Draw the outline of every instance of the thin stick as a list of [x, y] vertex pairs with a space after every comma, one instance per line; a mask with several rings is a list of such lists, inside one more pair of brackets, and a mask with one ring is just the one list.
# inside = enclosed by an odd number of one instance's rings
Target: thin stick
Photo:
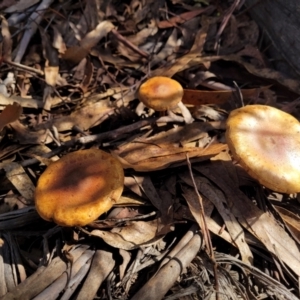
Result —
[[118, 40], [123, 44], [132, 50], [137, 53], [141, 56], [147, 59], [149, 58], [149, 54], [141, 50], [135, 45], [133, 44], [124, 37], [117, 31], [114, 29], [112, 29], [111, 33], [113, 33]]
[[235, 0], [231, 6], [225, 14], [221, 23], [218, 31], [216, 35], [215, 40], [216, 41], [214, 46], [214, 50], [216, 50], [218, 45], [218, 42], [226, 26], [229, 21], [231, 16], [238, 5], [239, 5], [240, 1], [241, 0]]
[[8, 65], [16, 68], [17, 69], [26, 71], [32, 73], [42, 76], [44, 75], [44, 72], [42, 70], [38, 70], [38, 69], [27, 66], [16, 62], [5, 60], [3, 62]]
[[37, 8], [30, 16], [28, 19], [28, 22], [26, 26], [26, 31], [25, 31], [20, 43], [19, 46], [17, 53], [14, 60], [16, 63], [20, 63], [23, 57], [32, 37], [35, 33], [38, 27], [44, 16], [44, 14], [49, 6], [51, 5], [54, 0], [43, 0]]
[[[89, 143], [96, 142], [100, 142], [106, 139], [117, 139], [120, 135], [124, 134], [131, 133], [145, 126], [153, 125], [157, 120], [153, 118], [151, 119], [147, 119], [136, 122], [127, 126], [124, 126], [114, 130], [94, 135], [90, 135], [71, 140], [66, 142], [62, 145], [51, 151], [42, 156], [46, 158], [50, 158], [61, 153], [65, 149], [69, 147], [73, 147], [78, 144], [84, 145]], [[20, 162], [20, 166], [26, 167], [41, 162], [35, 158], [31, 158]], [[0, 172], [1, 175], [1, 169]]]
[[219, 284], [217, 272], [217, 261], [216, 263], [214, 252], [210, 235], [205, 216], [203, 203], [202, 198], [198, 191], [197, 187], [193, 174], [191, 165], [188, 154], [186, 154], [187, 159], [187, 163], [194, 189], [199, 201], [200, 207], [200, 214], [201, 218], [200, 221], [201, 224], [199, 224], [201, 229], [202, 229], [204, 240], [211, 259], [213, 263], [214, 269], [215, 282], [216, 296], [216, 300], [219, 300]]

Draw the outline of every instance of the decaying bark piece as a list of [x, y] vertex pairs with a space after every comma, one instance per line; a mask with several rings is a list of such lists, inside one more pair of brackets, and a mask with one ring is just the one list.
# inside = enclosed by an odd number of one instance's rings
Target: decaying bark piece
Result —
[[168, 262], [150, 279], [147, 282], [130, 300], [153, 300], [162, 299], [163, 297], [174, 284], [178, 277], [181, 273], [190, 263], [194, 259], [201, 247], [202, 239], [200, 235], [197, 232], [182, 249]]
[[77, 285], [81, 280], [83, 276], [82, 275], [82, 270], [85, 275], [88, 270], [90, 263], [95, 251], [89, 249], [82, 253], [81, 256], [73, 263], [68, 263], [69, 268], [65, 272], [61, 273], [59, 277], [52, 283], [41, 291], [33, 300], [43, 300], [45, 299], [50, 300], [54, 300], [59, 298], [60, 293], [64, 293], [60, 299], [69, 299], [68, 296], [72, 295], [73, 290], [72, 287]]
[[102, 283], [107, 277], [112, 270], [116, 262], [113, 260], [112, 253], [104, 250], [97, 250], [93, 258], [91, 268], [81, 290], [75, 300], [93, 300], [99, 288]]
[[[31, 299], [37, 295], [41, 292], [55, 280], [64, 272], [66, 271], [70, 264], [67, 263], [59, 257], [56, 257], [47, 267], [41, 266], [35, 273], [20, 284], [11, 292], [7, 293], [1, 300], [9, 300], [20, 299], [27, 300]], [[69, 253], [71, 254], [74, 262], [85, 252], [88, 247], [87, 245], [81, 245]]]

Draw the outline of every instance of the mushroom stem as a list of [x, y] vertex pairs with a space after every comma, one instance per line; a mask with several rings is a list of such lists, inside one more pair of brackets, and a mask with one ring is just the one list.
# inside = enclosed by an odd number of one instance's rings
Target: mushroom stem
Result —
[[187, 124], [193, 123], [194, 121], [194, 120], [190, 112], [186, 106], [184, 105], [182, 101], [180, 101], [177, 105], [180, 109], [183, 116], [184, 120]]
[[184, 118], [180, 116], [177, 115], [170, 110], [167, 110], [168, 115], [167, 116], [163, 116], [159, 118], [158, 119], [156, 122], [159, 123], [178, 122], [184, 122]]
[[154, 114], [155, 112], [156, 111], [151, 108], [148, 108], [148, 112], [149, 110], [148, 115], [145, 111], [146, 106], [141, 102], [140, 102], [136, 108], [136, 113], [139, 117], [143, 115], [146, 115], [144, 116], [148, 117]]
[[137, 105], [136, 109], [136, 113], [139, 117], [140, 116], [142, 115], [146, 112], [144, 111], [146, 106], [142, 103], [144, 102], [141, 102]]

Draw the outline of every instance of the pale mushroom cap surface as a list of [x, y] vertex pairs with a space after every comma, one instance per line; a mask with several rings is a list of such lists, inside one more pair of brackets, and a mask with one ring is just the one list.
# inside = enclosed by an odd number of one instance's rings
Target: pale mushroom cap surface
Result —
[[296, 118], [278, 109], [269, 106], [261, 105], [250, 105], [232, 111], [227, 121], [226, 132], [226, 139], [233, 156], [237, 161], [249, 174], [263, 185], [275, 191], [285, 193], [295, 193], [300, 192], [300, 124]]
[[81, 150], [67, 154], [57, 161], [51, 163], [40, 177], [35, 192], [35, 203], [37, 211], [43, 219], [54, 222], [62, 226], [83, 226], [95, 220], [102, 214], [108, 211], [118, 200], [122, 194], [124, 183], [124, 174], [122, 166], [118, 160], [102, 150], [93, 149]]
[[163, 111], [174, 108], [182, 99], [184, 91], [181, 85], [176, 81], [168, 77], [158, 76], [157, 77], [153, 77], [149, 79], [140, 86], [138, 93], [138, 97], [140, 101], [144, 103], [144, 105], [157, 111]]

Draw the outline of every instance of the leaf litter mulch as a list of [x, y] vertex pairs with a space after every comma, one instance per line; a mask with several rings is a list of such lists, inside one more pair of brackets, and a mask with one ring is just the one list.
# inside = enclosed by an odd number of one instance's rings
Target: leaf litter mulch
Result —
[[[7, 1], [0, 2], [1, 16], [1, 62], [0, 107], [1, 150], [0, 247], [0, 299], [230, 299], [299, 299], [300, 253], [299, 203], [297, 196], [275, 193], [260, 185], [232, 160], [224, 138], [225, 122], [229, 112], [243, 104], [265, 104], [279, 108], [299, 118], [297, 106], [300, 92], [299, 82], [288, 78], [272, 68], [263, 33], [249, 16], [241, 1], [99, 1], [57, 1], [53, 0]], [[66, 228], [41, 219], [34, 208], [34, 191], [38, 179], [49, 164], [70, 152], [89, 148], [99, 148], [119, 159], [125, 170], [124, 191], [119, 204], [87, 226]], [[172, 77], [184, 87], [183, 102], [193, 114], [194, 122], [190, 124], [175, 122], [155, 122], [162, 115], [146, 109], [140, 118], [136, 113], [138, 87], [148, 78], [155, 76]]]

